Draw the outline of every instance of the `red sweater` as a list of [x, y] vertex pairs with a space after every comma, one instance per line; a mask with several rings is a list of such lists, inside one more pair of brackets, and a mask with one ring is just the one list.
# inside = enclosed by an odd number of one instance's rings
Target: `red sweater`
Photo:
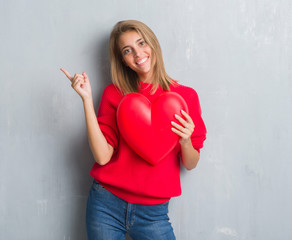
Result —
[[[159, 204], [168, 201], [172, 197], [181, 195], [180, 174], [180, 143], [162, 160], [158, 164], [153, 166], [144, 160], [129, 147], [119, 132], [116, 119], [116, 110], [123, 96], [112, 83], [105, 88], [100, 104], [97, 117], [100, 128], [108, 142], [114, 148], [114, 152], [110, 161], [104, 166], [95, 163], [90, 173], [92, 177], [112, 193], [128, 202], [132, 203], [149, 205], [154, 204]], [[201, 110], [198, 95], [194, 89], [176, 83], [170, 86], [170, 90], [179, 94], [184, 98], [188, 106], [189, 113], [195, 125], [195, 129], [191, 137], [193, 147], [199, 151], [203, 147], [203, 143], [206, 138], [206, 128], [201, 116]], [[141, 83], [140, 92], [152, 102], [157, 97], [164, 91], [159, 86], [156, 92], [150, 96], [151, 84]]]

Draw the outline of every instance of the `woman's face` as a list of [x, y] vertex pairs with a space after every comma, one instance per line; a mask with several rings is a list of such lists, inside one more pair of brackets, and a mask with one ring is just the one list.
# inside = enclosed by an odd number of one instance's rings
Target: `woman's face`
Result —
[[152, 73], [151, 60], [152, 62], [152, 51], [149, 45], [145, 41], [142, 36], [135, 31], [129, 31], [122, 34], [119, 39], [119, 46], [123, 60], [124, 64], [129, 67], [138, 74], [140, 81], [146, 82], [150, 80]]

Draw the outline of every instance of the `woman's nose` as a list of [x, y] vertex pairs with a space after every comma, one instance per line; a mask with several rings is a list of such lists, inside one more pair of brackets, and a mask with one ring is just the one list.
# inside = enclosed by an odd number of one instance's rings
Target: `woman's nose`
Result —
[[134, 49], [134, 55], [135, 57], [139, 57], [141, 54], [141, 50], [139, 48], [135, 48], [137, 49]]

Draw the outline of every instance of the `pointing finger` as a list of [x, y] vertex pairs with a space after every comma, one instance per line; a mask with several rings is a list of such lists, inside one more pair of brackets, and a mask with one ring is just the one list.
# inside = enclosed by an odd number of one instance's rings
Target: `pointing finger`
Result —
[[64, 73], [71, 82], [73, 79], [73, 78], [69, 72], [62, 68], [60, 70], [64, 72]]

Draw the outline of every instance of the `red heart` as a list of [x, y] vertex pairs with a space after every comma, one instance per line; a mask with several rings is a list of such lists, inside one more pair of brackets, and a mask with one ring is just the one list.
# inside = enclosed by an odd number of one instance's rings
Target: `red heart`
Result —
[[152, 104], [145, 96], [139, 93], [130, 93], [124, 96], [119, 105], [117, 111], [117, 122], [120, 132], [127, 143], [138, 155], [151, 164], [154, 165], [158, 163], [176, 146], [180, 137], [171, 130], [171, 121], [178, 122], [173, 115], [176, 114], [184, 118], [181, 113], [181, 109], [188, 113], [188, 108], [184, 99], [178, 94], [174, 92], [165, 92], [157, 97]]

